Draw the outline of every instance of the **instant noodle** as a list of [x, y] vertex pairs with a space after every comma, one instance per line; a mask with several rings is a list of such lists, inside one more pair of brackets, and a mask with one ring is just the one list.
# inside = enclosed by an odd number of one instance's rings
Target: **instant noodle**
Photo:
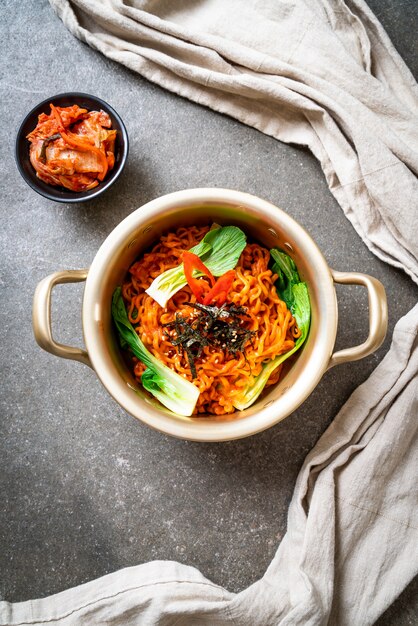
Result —
[[[130, 267], [128, 276], [121, 289], [128, 313], [128, 317], [138, 336], [149, 351], [163, 363], [198, 387], [200, 393], [194, 412], [221, 415], [235, 412], [234, 400], [242, 395], [243, 390], [251, 386], [265, 364], [280, 355], [292, 350], [300, 333], [293, 316], [284, 301], [279, 298], [275, 285], [278, 276], [269, 268], [270, 254], [268, 249], [256, 243], [247, 243], [232, 274], [229, 272], [227, 293], [222, 316], [225, 324], [237, 324], [241, 333], [247, 332], [247, 340], [241, 344], [241, 350], [235, 350], [232, 343], [208, 340], [191, 362], [190, 355], [178, 341], [180, 319], [183, 326], [195, 324], [202, 313], [195, 292], [187, 284], [170, 298], [165, 307], [160, 306], [146, 291], [154, 280], [167, 270], [178, 266], [183, 261], [183, 253], [197, 244], [209, 232], [209, 227], [190, 226], [180, 228], [163, 236], [157, 244]], [[139, 382], [147, 366], [133, 356], [133, 371]], [[272, 385], [278, 381], [283, 366], [279, 365], [268, 378], [267, 385]], [[215, 287], [209, 276], [197, 279], [207, 284], [206, 294]]]

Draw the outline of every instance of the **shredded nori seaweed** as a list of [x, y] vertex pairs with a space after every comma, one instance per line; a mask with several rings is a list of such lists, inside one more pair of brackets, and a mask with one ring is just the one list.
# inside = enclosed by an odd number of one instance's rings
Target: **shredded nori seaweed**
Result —
[[256, 333], [243, 327], [244, 319], [247, 315], [247, 309], [233, 304], [225, 304], [220, 307], [205, 305], [198, 303], [185, 302], [187, 305], [200, 311], [197, 315], [189, 318], [184, 317], [177, 312], [173, 321], [163, 325], [168, 328], [174, 329], [175, 333], [166, 333], [173, 346], [177, 346], [181, 352], [186, 352], [193, 380], [197, 375], [195, 360], [200, 357], [205, 346], [211, 346], [218, 347], [235, 356], [239, 353], [244, 353], [245, 344]]

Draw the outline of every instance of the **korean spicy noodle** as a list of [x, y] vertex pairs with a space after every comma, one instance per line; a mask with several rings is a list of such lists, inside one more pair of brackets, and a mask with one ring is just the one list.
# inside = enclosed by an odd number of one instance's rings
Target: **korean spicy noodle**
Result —
[[[264, 364], [292, 349], [300, 333], [294, 318], [284, 302], [279, 298], [274, 284], [277, 277], [268, 266], [270, 259], [270, 251], [256, 243], [247, 243], [235, 268], [235, 274], [228, 293], [228, 299], [232, 310], [243, 311], [240, 322], [242, 333], [248, 331], [248, 338], [240, 351], [231, 351], [226, 344], [205, 345], [194, 361], [194, 373], [186, 353], [173, 339], [174, 327], [179, 315], [183, 319], [193, 318], [197, 313], [194, 307], [197, 299], [188, 285], [175, 293], [164, 308], [145, 292], [155, 278], [167, 270], [178, 266], [182, 261], [182, 254], [197, 244], [209, 232], [209, 227], [190, 226], [180, 228], [163, 236], [157, 244], [130, 267], [128, 275], [122, 287], [122, 293], [129, 319], [139, 337], [151, 353], [163, 363], [198, 387], [200, 393], [194, 412], [200, 414], [224, 415], [234, 413], [234, 400], [244, 389], [253, 384], [254, 380], [260, 373]], [[139, 382], [147, 366], [133, 356], [134, 375]], [[267, 385], [275, 384], [280, 378], [282, 365], [278, 365], [268, 380]]]

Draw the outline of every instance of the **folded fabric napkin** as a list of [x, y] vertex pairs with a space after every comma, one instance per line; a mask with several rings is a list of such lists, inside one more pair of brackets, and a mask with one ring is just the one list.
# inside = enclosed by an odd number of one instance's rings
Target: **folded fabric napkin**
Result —
[[[418, 283], [418, 181], [418, 87], [374, 15], [361, 0], [206, 0], [194, 2], [158, 0], [49, 0], [72, 33], [102, 53], [172, 91], [234, 117], [282, 141], [308, 146], [319, 160], [332, 193], [368, 247], [382, 260], [403, 269]], [[44, 599], [14, 604], [0, 602], [0, 624], [105, 624], [247, 626], [334, 624], [340, 626], [373, 624], [418, 571], [417, 467], [418, 363], [418, 304], [396, 326], [390, 351], [368, 380], [356, 390], [308, 456], [299, 475], [289, 511], [287, 533], [263, 579], [239, 594], [232, 594], [204, 578], [196, 569], [168, 561], [154, 562], [126, 569]]]

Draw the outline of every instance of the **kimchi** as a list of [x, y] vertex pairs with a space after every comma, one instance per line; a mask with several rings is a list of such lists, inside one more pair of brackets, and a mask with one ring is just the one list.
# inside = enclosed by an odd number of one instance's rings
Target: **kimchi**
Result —
[[111, 130], [111, 121], [109, 115], [103, 111], [89, 111], [76, 105], [65, 107], [57, 107], [50, 103], [51, 113], [48, 115], [43, 113], [38, 116], [38, 123], [36, 128], [26, 136], [30, 143], [30, 161], [40, 179], [49, 184], [62, 187], [76, 192], [85, 191], [96, 187], [113, 167], [115, 162], [114, 149], [117, 130]]

